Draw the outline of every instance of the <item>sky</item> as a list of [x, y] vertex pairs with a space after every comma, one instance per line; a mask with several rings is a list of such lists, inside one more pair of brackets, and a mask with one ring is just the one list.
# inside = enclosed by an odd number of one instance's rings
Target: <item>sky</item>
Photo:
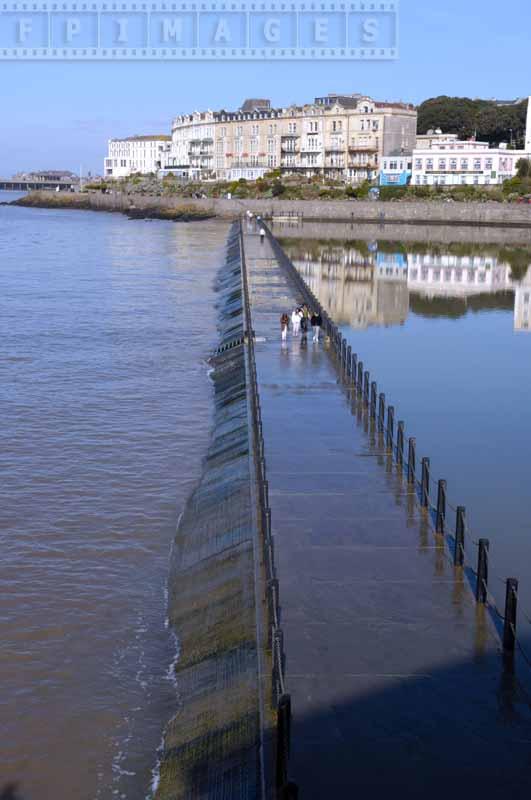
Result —
[[440, 94], [505, 99], [531, 95], [531, 71], [529, 57], [531, 10], [530, 0], [513, 0], [507, 9], [492, 0], [401, 0], [399, 14], [399, 59], [392, 61], [272, 61], [146, 62], [101, 63], [0, 61], [0, 176], [9, 176], [20, 170], [43, 169], [66, 169], [101, 174], [108, 138], [147, 133], [171, 132], [171, 118], [179, 113], [208, 108], [237, 109], [246, 97], [268, 97], [276, 107], [311, 101], [316, 96], [332, 92], [344, 93], [359, 92], [381, 100], [399, 100], [417, 103]]

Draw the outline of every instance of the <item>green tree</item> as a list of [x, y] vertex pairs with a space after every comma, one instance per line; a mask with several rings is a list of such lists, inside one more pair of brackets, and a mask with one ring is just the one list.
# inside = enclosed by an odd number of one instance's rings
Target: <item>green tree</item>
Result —
[[516, 165], [517, 169], [517, 174], [519, 178], [526, 178], [531, 177], [531, 160], [526, 158], [522, 158], [518, 160]]

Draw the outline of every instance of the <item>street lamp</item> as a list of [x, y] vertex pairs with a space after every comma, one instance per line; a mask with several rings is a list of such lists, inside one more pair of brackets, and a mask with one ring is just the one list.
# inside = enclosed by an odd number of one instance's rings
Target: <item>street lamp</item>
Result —
[[510, 133], [510, 149], [512, 149], [513, 139], [513, 129], [511, 128], [509, 129]]

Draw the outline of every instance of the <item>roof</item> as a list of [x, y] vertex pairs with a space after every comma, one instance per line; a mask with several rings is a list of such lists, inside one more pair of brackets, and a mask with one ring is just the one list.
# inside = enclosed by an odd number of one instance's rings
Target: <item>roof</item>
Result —
[[246, 99], [242, 105], [241, 110], [246, 112], [250, 111], [259, 110], [269, 110], [271, 106], [271, 103], [269, 99], [259, 98], [253, 98], [249, 99]]
[[171, 141], [171, 136], [166, 134], [157, 134], [155, 135], [139, 135], [122, 138], [114, 138], [110, 141]]

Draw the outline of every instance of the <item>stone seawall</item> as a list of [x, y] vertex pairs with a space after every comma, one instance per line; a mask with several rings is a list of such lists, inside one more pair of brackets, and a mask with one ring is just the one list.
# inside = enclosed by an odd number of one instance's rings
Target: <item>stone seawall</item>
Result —
[[78, 196], [65, 193], [64, 197], [54, 192], [34, 192], [22, 204], [47, 207], [60, 207], [60, 203], [64, 202], [64, 207], [112, 211], [137, 214], [145, 210], [152, 211], [157, 208], [178, 211], [192, 205], [199, 213], [232, 219], [249, 209], [266, 217], [297, 215], [307, 220], [377, 223], [474, 225], [491, 225], [524, 227], [531, 228], [531, 204], [487, 202], [406, 201], [400, 202], [319, 200], [313, 201], [268, 199], [248, 200], [213, 198], [192, 201], [177, 197], [161, 197], [141, 195], [127, 195], [122, 193], [102, 194], [96, 192]]
[[240, 253], [237, 225], [233, 225], [228, 241], [226, 262], [218, 277], [221, 346], [212, 360], [215, 410], [213, 432], [200, 483], [189, 500], [179, 524], [172, 552], [169, 581], [169, 621], [179, 641], [179, 657], [174, 671], [181, 706], [166, 728], [156, 800], [182, 800], [194, 797], [255, 799], [261, 796], [260, 744], [261, 732], [258, 674], [260, 644], [257, 633], [253, 547], [258, 533], [254, 520], [247, 390], [243, 342], [244, 326]]

